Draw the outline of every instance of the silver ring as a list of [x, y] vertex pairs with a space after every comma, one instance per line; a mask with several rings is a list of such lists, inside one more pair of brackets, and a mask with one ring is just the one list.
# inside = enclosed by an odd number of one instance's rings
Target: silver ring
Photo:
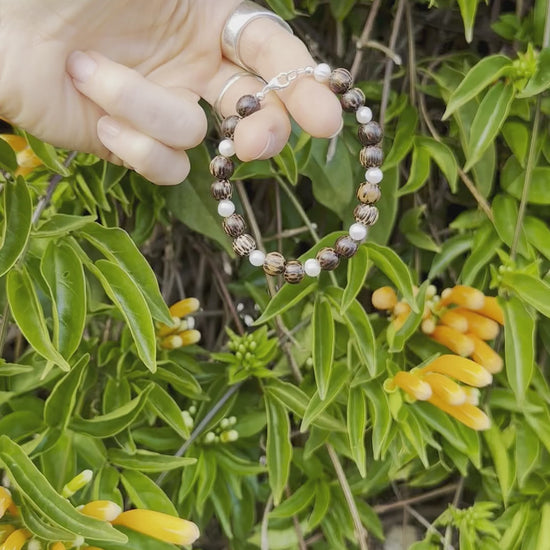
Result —
[[214, 113], [220, 118], [224, 118], [221, 109], [221, 103], [225, 95], [232, 85], [236, 82], [241, 78], [247, 77], [251, 77], [257, 80], [263, 84], [265, 84], [265, 80], [259, 76], [255, 74], [251, 73], [247, 71], [241, 71], [234, 74], [226, 81], [213, 105]]
[[255, 73], [254, 68], [250, 67], [241, 59], [239, 51], [239, 45], [241, 34], [249, 23], [255, 19], [262, 17], [269, 18], [276, 22], [287, 31], [293, 34], [291, 27], [281, 17], [251, 1], [247, 0], [241, 2], [228, 18], [222, 31], [221, 38], [222, 53], [228, 59], [245, 69]]

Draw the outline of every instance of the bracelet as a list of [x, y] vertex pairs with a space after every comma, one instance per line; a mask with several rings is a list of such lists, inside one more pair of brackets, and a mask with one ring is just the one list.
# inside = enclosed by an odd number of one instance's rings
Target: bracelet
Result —
[[[313, 67], [307, 67], [281, 73], [268, 82], [260, 92], [242, 96], [236, 104], [237, 115], [226, 116], [221, 125], [222, 139], [218, 146], [218, 155], [213, 158], [210, 164], [210, 172], [217, 179], [211, 186], [211, 194], [218, 202], [218, 213], [223, 219], [223, 228], [226, 234], [233, 239], [232, 246], [238, 256], [248, 256], [251, 265], [263, 268], [264, 272], [269, 276], [283, 275], [285, 281], [294, 284], [301, 282], [305, 276], [317, 277], [322, 270], [330, 271], [337, 268], [341, 258], [350, 258], [356, 253], [360, 244], [366, 239], [369, 227], [376, 223], [379, 214], [375, 204], [381, 196], [379, 184], [384, 177], [380, 168], [384, 158], [380, 143], [384, 135], [380, 125], [372, 119], [372, 110], [365, 105], [365, 96], [362, 90], [353, 86], [353, 77], [347, 69], [339, 68], [332, 70], [325, 62]], [[280, 252], [265, 253], [257, 248], [254, 238], [246, 232], [247, 228], [244, 218], [235, 212], [235, 205], [231, 200], [233, 189], [230, 179], [234, 171], [234, 164], [231, 158], [235, 153], [233, 139], [235, 128], [241, 119], [259, 110], [267, 93], [287, 88], [296, 78], [312, 75], [316, 80], [327, 84], [331, 91], [339, 95], [343, 110], [347, 112], [354, 112], [358, 123], [358, 137], [362, 147], [358, 158], [365, 169], [365, 181], [360, 184], [357, 193], [359, 203], [354, 210], [355, 222], [349, 227], [348, 234], [338, 238], [332, 247], [325, 247], [318, 252], [315, 258], [307, 259], [303, 264], [297, 260], [286, 260]]]

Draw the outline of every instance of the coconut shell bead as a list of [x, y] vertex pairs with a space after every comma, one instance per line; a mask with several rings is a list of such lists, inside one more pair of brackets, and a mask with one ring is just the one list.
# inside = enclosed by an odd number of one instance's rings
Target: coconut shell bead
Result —
[[357, 192], [357, 197], [360, 202], [366, 204], [374, 204], [380, 199], [381, 195], [381, 191], [379, 185], [374, 183], [364, 182], [359, 188]]
[[358, 137], [360, 141], [363, 146], [375, 145], [382, 141], [383, 136], [383, 132], [381, 126], [376, 122], [372, 121], [370, 122], [359, 126], [358, 131]]
[[361, 163], [365, 168], [378, 167], [382, 165], [384, 158], [383, 152], [381, 148], [376, 146], [368, 146], [362, 148], [360, 152], [359, 157]]
[[219, 180], [212, 183], [211, 188], [211, 193], [215, 200], [224, 200], [232, 198], [232, 185], [229, 181], [225, 180]]
[[221, 127], [221, 131], [222, 135], [226, 138], [232, 139], [234, 135], [234, 132], [239, 121], [240, 121], [240, 117], [236, 115], [231, 115], [223, 120]]
[[212, 160], [210, 164], [210, 171], [212, 175], [218, 179], [223, 180], [227, 180], [233, 175], [234, 169], [234, 165], [233, 161], [229, 158], [225, 157], [221, 155], [216, 155]]
[[325, 247], [319, 251], [316, 257], [320, 264], [322, 269], [328, 271], [336, 269], [338, 267], [340, 260], [339, 256], [334, 249], [329, 247]]
[[232, 245], [235, 252], [240, 256], [245, 256], [255, 249], [256, 249], [256, 245], [255, 241], [251, 235], [245, 233], [239, 236], [234, 239]]
[[336, 94], [343, 94], [351, 88], [353, 84], [353, 78], [351, 74], [347, 69], [342, 68], [338, 68], [333, 70], [329, 78], [329, 82], [328, 83], [330, 90]]
[[378, 218], [379, 214], [378, 210], [376, 207], [365, 204], [359, 204], [354, 210], [354, 216], [356, 221], [363, 224], [367, 226], [371, 226], [375, 224]]
[[359, 246], [358, 242], [353, 240], [349, 235], [345, 235], [338, 238], [334, 245], [334, 250], [340, 257], [349, 258], [356, 254]]
[[364, 105], [365, 101], [365, 96], [363, 92], [360, 88], [352, 88], [352, 89], [344, 93], [340, 99], [343, 110], [347, 112], [354, 112]]
[[263, 265], [263, 269], [266, 274], [273, 276], [278, 275], [283, 273], [285, 269], [285, 259], [281, 253], [275, 252], [271, 252], [266, 255]]
[[234, 238], [238, 237], [243, 234], [246, 230], [246, 223], [244, 219], [241, 215], [237, 214], [233, 214], [223, 219], [223, 228], [226, 234]]
[[253, 95], [249, 94], [241, 97], [238, 101], [236, 105], [236, 111], [241, 117], [245, 117], [250, 115], [259, 110], [261, 106], [258, 98]]
[[305, 271], [303, 266], [300, 261], [295, 260], [291, 260], [286, 262], [283, 275], [286, 282], [290, 284], [296, 284], [302, 281], [305, 276]]

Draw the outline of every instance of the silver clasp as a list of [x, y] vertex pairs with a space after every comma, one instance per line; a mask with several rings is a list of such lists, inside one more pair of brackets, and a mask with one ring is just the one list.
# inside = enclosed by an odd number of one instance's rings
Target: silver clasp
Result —
[[267, 83], [261, 91], [255, 94], [260, 101], [264, 99], [267, 93], [274, 91], [279, 91], [286, 88], [301, 75], [309, 75], [313, 74], [313, 67], [307, 65], [307, 67], [296, 69], [286, 72], [280, 73], [269, 81]]

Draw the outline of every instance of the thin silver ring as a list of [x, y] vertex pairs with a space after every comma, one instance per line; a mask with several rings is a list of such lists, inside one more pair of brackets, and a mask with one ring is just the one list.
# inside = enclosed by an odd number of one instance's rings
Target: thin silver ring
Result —
[[232, 85], [236, 83], [240, 78], [251, 77], [265, 85], [265, 80], [259, 76], [255, 74], [251, 73], [247, 71], [241, 71], [234, 74], [226, 81], [213, 105], [214, 112], [218, 117], [223, 118], [223, 115], [221, 109], [221, 104], [225, 95]]
[[262, 17], [268, 18], [276, 22], [284, 29], [293, 34], [291, 27], [281, 17], [270, 11], [249, 0], [242, 1], [228, 18], [222, 31], [221, 38], [222, 53], [228, 59], [237, 65], [251, 72], [255, 72], [254, 68], [247, 65], [240, 56], [239, 44], [242, 33], [248, 24], [255, 19]]

